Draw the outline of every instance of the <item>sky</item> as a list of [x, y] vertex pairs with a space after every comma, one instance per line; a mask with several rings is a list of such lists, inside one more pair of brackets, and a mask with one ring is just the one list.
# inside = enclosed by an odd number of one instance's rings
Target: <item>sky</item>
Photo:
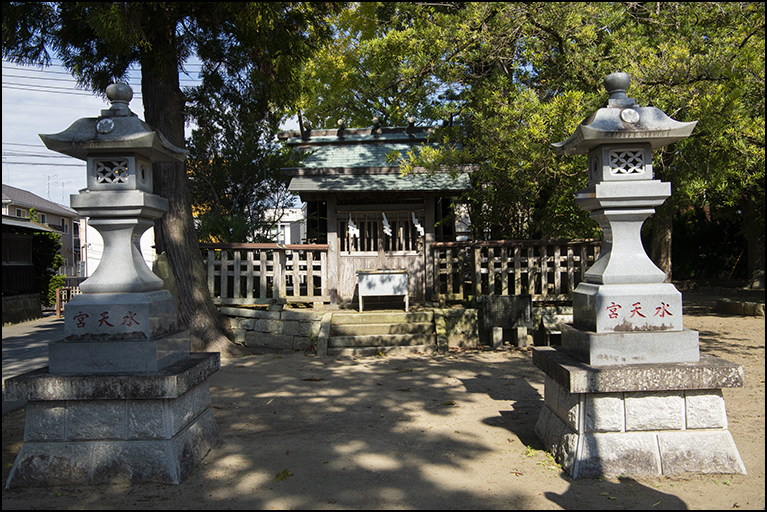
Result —
[[[31, 192], [41, 197], [66, 206], [70, 205], [69, 196], [86, 187], [86, 162], [46, 149], [38, 134], [54, 134], [63, 131], [78, 119], [85, 117], [99, 117], [101, 109], [107, 109], [110, 105], [108, 101], [86, 90], [79, 89], [71, 75], [58, 63], [43, 69], [37, 67], [21, 66], [2, 60], [2, 183]], [[140, 70], [132, 70], [128, 83], [135, 93], [128, 107], [141, 118], [145, 119], [140, 90]], [[182, 87], [200, 84], [197, 75], [199, 64], [192, 63], [185, 66], [189, 75], [180, 76]], [[297, 122], [289, 121], [284, 128], [290, 130], [297, 129]]]

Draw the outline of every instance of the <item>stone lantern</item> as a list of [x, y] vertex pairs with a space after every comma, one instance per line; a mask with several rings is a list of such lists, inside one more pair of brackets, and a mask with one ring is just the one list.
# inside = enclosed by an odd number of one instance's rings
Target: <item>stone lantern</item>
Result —
[[106, 95], [113, 105], [96, 118], [80, 118], [62, 133], [40, 136], [49, 149], [87, 161], [87, 188], [71, 196], [71, 206], [101, 234], [105, 245], [101, 262], [92, 276], [79, 285], [82, 292], [67, 304], [65, 312], [65, 339], [49, 345], [49, 366], [5, 381], [8, 399], [28, 401], [24, 443], [9, 476], [7, 486], [28, 485], [113, 483], [118, 481], [180, 483], [204, 457], [219, 435], [211, 410], [207, 378], [220, 368], [219, 353], [190, 353], [189, 333], [178, 329], [175, 297], [162, 287], [164, 282], [147, 267], [140, 251], [140, 236], [168, 210], [168, 200], [153, 194], [153, 162], [184, 161], [187, 152], [176, 147], [127, 108], [133, 93], [127, 85], [111, 84]]
[[[671, 195], [670, 184], [653, 178], [652, 150], [688, 137], [698, 122], [682, 123], [674, 120], [655, 107], [639, 107], [626, 93], [630, 78], [624, 73], [615, 73], [605, 78], [605, 86], [610, 94], [607, 108], [602, 108], [578, 126], [574, 134], [566, 140], [552, 145], [558, 155], [588, 154], [589, 186], [576, 194], [576, 203], [589, 212], [604, 230], [604, 240], [598, 260], [588, 269], [573, 295], [574, 328], [563, 331], [563, 344], [591, 364], [698, 362], [699, 356], [697, 332], [683, 329], [681, 293], [670, 283], [665, 283], [665, 273], [654, 264], [646, 254], [641, 241], [641, 224]], [[639, 334], [634, 342], [626, 343], [624, 333]]]
[[590, 478], [602, 475], [648, 476], [693, 473], [742, 473], [746, 472], [728, 429], [722, 388], [743, 385], [743, 367], [699, 352], [698, 332], [684, 329], [681, 294], [647, 256], [640, 238], [642, 223], [671, 195], [670, 184], [654, 179], [652, 168], [653, 150], [688, 137], [697, 123], [677, 122], [655, 107], [640, 107], [625, 94], [630, 82], [627, 73], [613, 73], [603, 81], [609, 95], [608, 104], [582, 122], [568, 139], [551, 146], [560, 155], [588, 154], [588, 187], [576, 194], [576, 202], [597, 220], [605, 233], [600, 256], [573, 293], [573, 323], [562, 329], [562, 347], [537, 347], [533, 354], [534, 364], [546, 373], [545, 402], [535, 432], [572, 478]]

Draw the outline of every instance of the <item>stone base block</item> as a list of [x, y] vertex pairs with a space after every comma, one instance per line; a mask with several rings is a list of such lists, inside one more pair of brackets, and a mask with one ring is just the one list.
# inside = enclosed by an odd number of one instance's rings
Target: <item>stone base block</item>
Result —
[[74, 296], [65, 309], [65, 340], [72, 341], [148, 339], [177, 331], [176, 300], [167, 289], [147, 292], [133, 293], [85, 293]]
[[746, 470], [730, 432], [716, 429], [672, 431], [578, 432], [545, 404], [535, 428], [536, 433], [556, 460], [572, 478], [595, 478], [601, 476], [615, 477], [619, 476], [638, 477], [677, 476], [688, 474], [746, 474]]
[[127, 482], [155, 482], [177, 484], [186, 478], [216, 442], [218, 430], [210, 408], [210, 398], [207, 378], [220, 368], [219, 353], [204, 354], [195, 353], [159, 372], [153, 373], [109, 375], [53, 375], [42, 369], [10, 379], [5, 383], [7, 399], [28, 399], [24, 443], [7, 480], [6, 487], [21, 486], [73, 485]]
[[562, 329], [562, 348], [588, 364], [595, 366], [611, 365], [698, 362], [700, 358], [698, 332], [693, 330], [654, 332], [642, 331], [619, 333], [597, 333], [578, 329], [567, 323]]
[[188, 356], [190, 352], [189, 331], [183, 331], [147, 340], [68, 341], [63, 341], [49, 344], [49, 373], [83, 373], [156, 372]]
[[652, 332], [683, 331], [682, 294], [671, 283], [660, 283], [607, 285], [581, 282], [573, 293], [573, 321], [575, 326], [581, 329], [598, 333], [647, 331]]
[[6, 487], [66, 485], [79, 485], [151, 482], [169, 484], [178, 484], [188, 477], [215, 444], [219, 434], [212, 412], [208, 409], [190, 423], [186, 428], [170, 439], [162, 440], [39, 442], [24, 442], [9, 476]]
[[534, 363], [546, 372], [544, 405], [534, 431], [565, 471], [574, 478], [593, 478], [601, 475], [641, 477], [703, 473], [746, 473], [745, 468], [728, 428], [724, 399], [720, 388], [742, 385], [742, 367], [706, 355], [699, 364], [661, 365], [637, 365], [608, 369], [589, 366], [560, 351], [548, 348], [537, 348], [534, 354]]

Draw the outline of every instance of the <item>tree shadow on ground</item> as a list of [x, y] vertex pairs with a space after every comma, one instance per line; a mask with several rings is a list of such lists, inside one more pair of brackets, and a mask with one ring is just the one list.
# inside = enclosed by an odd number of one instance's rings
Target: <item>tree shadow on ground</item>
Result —
[[631, 478], [620, 477], [617, 482], [605, 480], [572, 480], [562, 474], [562, 478], [570, 482], [570, 486], [566, 492], [561, 494], [550, 492], [544, 492], [546, 498], [564, 509], [575, 509], [588, 508], [592, 510], [614, 510], [621, 509], [644, 510], [684, 510], [689, 509], [684, 501], [673, 495], [661, 492], [646, 486]]
[[267, 354], [238, 359], [210, 378], [213, 411], [221, 434], [218, 442], [194, 473], [177, 487], [152, 484], [118, 485], [82, 488], [18, 489], [3, 492], [8, 503], [50, 508], [244, 508], [257, 509], [280, 508], [412, 508], [429, 509], [531, 507], [530, 497], [513, 484], [514, 475], [504, 471], [488, 488], [489, 467], [502, 465], [498, 450], [477, 432], [485, 427], [481, 420], [498, 405], [487, 398], [488, 390], [469, 390], [479, 381], [496, 384], [507, 373], [529, 370], [529, 355], [525, 361], [488, 364], [473, 355], [395, 358], [377, 357], [332, 360], [292, 353], [284, 355]]

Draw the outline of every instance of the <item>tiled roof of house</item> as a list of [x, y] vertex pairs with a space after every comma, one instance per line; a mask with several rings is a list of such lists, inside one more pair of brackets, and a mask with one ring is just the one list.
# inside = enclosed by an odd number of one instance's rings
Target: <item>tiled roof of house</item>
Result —
[[2, 188], [2, 200], [4, 204], [8, 203], [29, 208], [34, 208], [38, 211], [45, 213], [49, 213], [67, 217], [78, 217], [78, 213], [71, 208], [40, 197], [30, 192], [3, 183]]

